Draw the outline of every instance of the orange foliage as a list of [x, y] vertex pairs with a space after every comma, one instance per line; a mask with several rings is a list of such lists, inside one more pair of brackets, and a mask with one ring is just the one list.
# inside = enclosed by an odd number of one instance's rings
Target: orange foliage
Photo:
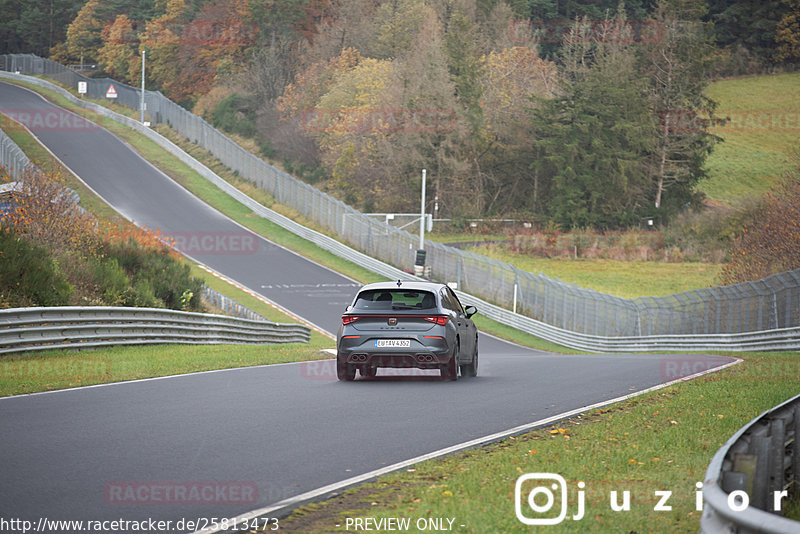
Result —
[[[171, 256], [179, 259], [180, 255], [173, 247], [174, 241], [160, 232], [138, 227], [130, 223], [115, 223], [97, 219], [89, 213], [79, 209], [75, 193], [66, 188], [64, 179], [57, 173], [47, 173], [37, 170], [26, 171], [13, 194], [13, 208], [0, 215], [0, 228], [5, 231], [12, 231], [39, 245], [63, 257], [71, 256], [84, 258], [100, 254], [102, 244], [116, 243], [131, 244], [146, 250], [157, 250], [168, 249]], [[10, 182], [11, 178], [4, 168], [0, 167], [0, 183]]]
[[334, 84], [337, 78], [337, 74], [353, 70], [364, 59], [356, 48], [347, 48], [338, 56], [332, 59], [327, 63], [315, 63], [295, 77], [295, 81], [286, 87], [283, 96], [278, 99], [277, 109], [287, 118], [313, 110], [322, 96], [326, 94]]
[[171, 99], [182, 102], [209, 91], [222, 71], [231, 71], [237, 65], [245, 62], [247, 52], [257, 43], [256, 28], [247, 22], [249, 15], [247, 2], [228, 0], [205, 4], [192, 20], [188, 20], [189, 8], [182, 0], [170, 0], [166, 14], [148, 23], [141, 40], [142, 45], [150, 50], [151, 70], [149, 74], [158, 81]]
[[721, 275], [723, 283], [728, 284], [757, 280], [773, 274], [800, 268], [800, 167], [794, 173], [772, 191], [766, 195], [752, 222], [744, 228], [742, 235], [736, 240], [733, 246], [730, 263], [724, 267]]
[[77, 200], [71, 191], [67, 189], [61, 176], [54, 173], [44, 173], [37, 170], [30, 170], [25, 172], [17, 188], [13, 194], [13, 209], [8, 210], [0, 220], [0, 224], [4, 229], [16, 232], [32, 242], [54, 251], [69, 254], [75, 254], [85, 257], [94, 253], [99, 245], [94, 217], [78, 209]]
[[181, 254], [174, 248], [175, 243], [173, 238], [164, 235], [158, 228], [154, 231], [146, 227], [142, 228], [136, 226], [130, 223], [106, 225], [102, 234], [102, 238], [105, 243], [130, 243], [141, 249], [157, 251], [165, 249], [169, 249], [169, 255], [177, 259], [182, 258]]

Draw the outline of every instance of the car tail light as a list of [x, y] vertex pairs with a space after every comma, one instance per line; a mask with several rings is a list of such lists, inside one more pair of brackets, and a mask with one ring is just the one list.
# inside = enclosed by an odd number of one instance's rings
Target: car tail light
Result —
[[357, 321], [361, 319], [361, 317], [360, 316], [348, 315], [343, 315], [342, 318], [342, 324], [344, 325], [348, 325]]
[[425, 320], [442, 326], [446, 325], [448, 321], [448, 316], [426, 316]]

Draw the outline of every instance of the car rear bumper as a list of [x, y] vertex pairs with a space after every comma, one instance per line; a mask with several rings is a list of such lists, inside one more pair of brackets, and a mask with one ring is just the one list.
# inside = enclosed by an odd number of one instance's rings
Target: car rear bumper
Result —
[[432, 369], [439, 368], [450, 361], [452, 354], [445, 348], [440, 351], [430, 350], [420, 350], [398, 351], [394, 349], [390, 351], [366, 351], [356, 348], [349, 350], [338, 350], [337, 359], [341, 362], [359, 366]]

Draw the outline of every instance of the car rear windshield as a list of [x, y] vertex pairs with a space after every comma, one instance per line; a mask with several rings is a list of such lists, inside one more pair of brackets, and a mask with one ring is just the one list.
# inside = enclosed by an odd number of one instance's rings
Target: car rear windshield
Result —
[[405, 309], [414, 310], [427, 310], [436, 308], [436, 301], [434, 293], [426, 291], [419, 291], [399, 289], [384, 289], [380, 290], [367, 290], [360, 293], [355, 303], [354, 308], [360, 310], [401, 310]]

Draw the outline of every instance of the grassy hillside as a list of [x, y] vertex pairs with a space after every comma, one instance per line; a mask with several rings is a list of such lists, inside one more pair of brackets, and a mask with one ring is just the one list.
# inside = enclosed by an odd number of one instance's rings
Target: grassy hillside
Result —
[[800, 73], [750, 77], [726, 80], [713, 83], [707, 90], [707, 96], [718, 102], [717, 117], [733, 119], [723, 125], [715, 125], [712, 129], [713, 133], [723, 138], [724, 142], [717, 144], [707, 163], [710, 177], [699, 186], [711, 200], [737, 207], [745, 200], [762, 194], [781, 177], [783, 173], [790, 165], [790, 155], [800, 147]]

